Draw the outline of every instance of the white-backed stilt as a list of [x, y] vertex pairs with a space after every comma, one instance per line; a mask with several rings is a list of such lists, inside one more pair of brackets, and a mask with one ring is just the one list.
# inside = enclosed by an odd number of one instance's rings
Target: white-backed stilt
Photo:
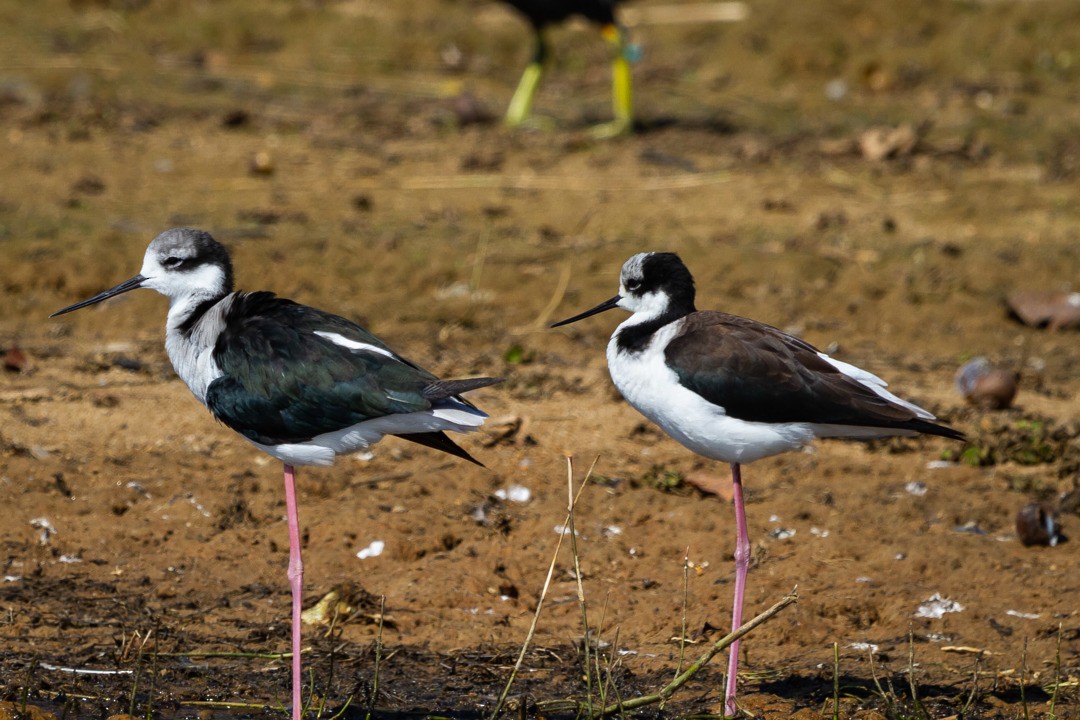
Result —
[[397, 354], [367, 330], [341, 317], [264, 292], [234, 292], [232, 266], [227, 250], [204, 231], [178, 227], [161, 233], [148, 245], [140, 274], [91, 298], [55, 312], [54, 317], [138, 288], [152, 288], [169, 299], [165, 341], [167, 353], [178, 375], [219, 421], [236, 431], [260, 449], [283, 462], [290, 551], [288, 573], [292, 596], [292, 711], [294, 720], [302, 718], [300, 619], [303, 575], [294, 465], [332, 465], [336, 456], [368, 447], [391, 434], [480, 464], [446, 435], [444, 431], [473, 432], [488, 417], [460, 394], [501, 382], [497, 377], [444, 381]]

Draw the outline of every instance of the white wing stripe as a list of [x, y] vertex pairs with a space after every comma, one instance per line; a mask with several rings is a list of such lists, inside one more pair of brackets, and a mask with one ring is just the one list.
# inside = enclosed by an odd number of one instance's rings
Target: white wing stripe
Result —
[[386, 356], [394, 359], [398, 359], [393, 353], [385, 349], [369, 344], [351, 340], [337, 333], [321, 331], [315, 331], [315, 334], [328, 340], [337, 345], [356, 351], [363, 351], [372, 352]]
[[820, 357], [835, 367], [842, 373], [857, 381], [883, 398], [912, 411], [920, 418], [932, 421], [936, 417], [928, 411], [916, 405], [897, 396], [885, 389], [887, 383], [876, 375], [850, 364], [834, 359], [824, 353], [818, 352]]

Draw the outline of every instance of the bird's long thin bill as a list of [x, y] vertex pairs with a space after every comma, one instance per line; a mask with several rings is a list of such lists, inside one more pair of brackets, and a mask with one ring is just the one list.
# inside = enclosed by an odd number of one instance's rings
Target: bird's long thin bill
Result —
[[617, 295], [593, 308], [575, 316], [556, 322], [551, 325], [552, 328], [558, 327], [576, 322], [594, 315], [611, 309], [617, 307], [618, 302], [623, 298]]
[[120, 294], [139, 288], [147, 279], [140, 274], [112, 288], [90, 298], [57, 311], [50, 315], [50, 318], [71, 312], [87, 306], [95, 304]]

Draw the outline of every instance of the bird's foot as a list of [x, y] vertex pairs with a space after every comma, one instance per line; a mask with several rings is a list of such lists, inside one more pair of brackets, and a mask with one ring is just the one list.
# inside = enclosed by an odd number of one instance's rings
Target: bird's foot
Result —
[[631, 134], [633, 130], [633, 122], [631, 118], [616, 119], [596, 126], [590, 129], [590, 135], [597, 140], [605, 140]]
[[553, 132], [557, 126], [553, 118], [544, 116], [534, 115], [530, 115], [522, 117], [512, 117], [508, 114], [504, 119], [504, 126], [511, 129], [516, 130], [548, 132]]

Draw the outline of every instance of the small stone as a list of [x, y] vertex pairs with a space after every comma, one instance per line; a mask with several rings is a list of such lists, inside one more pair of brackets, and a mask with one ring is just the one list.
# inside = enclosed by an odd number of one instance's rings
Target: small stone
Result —
[[1046, 503], [1032, 502], [1021, 508], [1016, 517], [1016, 529], [1018, 538], [1024, 546], [1045, 546], [1054, 547], [1063, 539], [1060, 524], [1052, 508]]
[[969, 403], [984, 409], [1000, 410], [1010, 407], [1017, 393], [1019, 381], [1018, 373], [991, 365], [985, 357], [977, 357], [962, 366], [955, 376], [956, 387]]
[[275, 169], [272, 156], [266, 151], [258, 151], [252, 158], [250, 164], [250, 169], [252, 173], [264, 175], [272, 175]]

